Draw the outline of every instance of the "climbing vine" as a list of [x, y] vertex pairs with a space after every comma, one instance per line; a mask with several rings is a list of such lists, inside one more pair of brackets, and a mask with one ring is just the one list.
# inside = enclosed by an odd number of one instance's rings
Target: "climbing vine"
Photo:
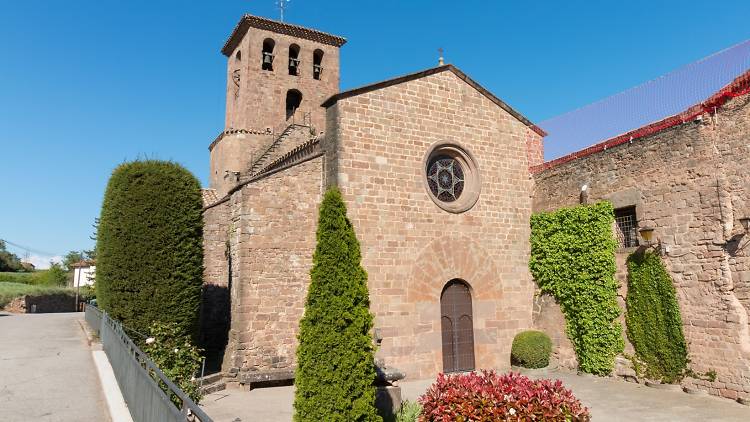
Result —
[[531, 219], [531, 256], [529, 265], [532, 274], [542, 291], [549, 293], [557, 300], [566, 319], [566, 332], [573, 345], [582, 371], [600, 375], [609, 374], [613, 369], [615, 356], [623, 350], [622, 328], [617, 319], [621, 312], [616, 299], [618, 285], [615, 278], [616, 266], [614, 253], [616, 245], [612, 230], [614, 219], [613, 207], [608, 201], [592, 205], [561, 209], [553, 212], [544, 212], [533, 215]]
[[635, 252], [628, 257], [628, 292], [626, 300], [626, 321], [628, 338], [635, 348], [637, 358], [644, 364], [646, 377], [670, 383], [678, 381], [684, 376], [688, 362], [686, 342], [683, 334], [681, 317], [674, 286], [659, 256], [649, 252]]

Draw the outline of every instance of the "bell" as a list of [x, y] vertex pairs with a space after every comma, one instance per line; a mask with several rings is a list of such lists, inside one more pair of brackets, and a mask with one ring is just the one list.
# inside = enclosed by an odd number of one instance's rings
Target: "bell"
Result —
[[267, 64], [271, 64], [272, 62], [272, 55], [268, 53], [264, 53], [263, 62], [263, 63]]

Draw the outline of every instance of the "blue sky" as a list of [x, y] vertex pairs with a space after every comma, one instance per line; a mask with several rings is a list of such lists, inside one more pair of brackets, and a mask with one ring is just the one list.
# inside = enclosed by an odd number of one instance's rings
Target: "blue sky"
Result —
[[[206, 185], [208, 169], [208, 145], [223, 127], [225, 62], [219, 50], [243, 12], [274, 18], [278, 16], [273, 0], [249, 1], [122, 0], [60, 1], [3, 1], [0, 5], [0, 174], [2, 185], [0, 208], [0, 237], [47, 254], [60, 255], [70, 250], [92, 248], [91, 234], [109, 174], [118, 163], [142, 157], [170, 159], [184, 164]], [[342, 48], [342, 90], [436, 65], [438, 47], [444, 48], [446, 61], [454, 64], [531, 119], [539, 122], [639, 84], [722, 49], [750, 38], [750, 2], [728, 0], [709, 5], [695, 1], [545, 1], [523, 2], [497, 1], [324, 1], [292, 0], [285, 20], [344, 36], [350, 41]]]

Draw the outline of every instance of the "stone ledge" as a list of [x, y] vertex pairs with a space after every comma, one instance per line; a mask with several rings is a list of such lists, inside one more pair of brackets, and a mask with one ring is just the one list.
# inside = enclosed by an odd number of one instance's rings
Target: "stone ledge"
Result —
[[252, 385], [257, 384], [269, 383], [273, 382], [292, 381], [294, 380], [295, 371], [290, 369], [283, 370], [275, 370], [251, 372], [241, 373], [239, 379], [241, 384], [244, 384], [252, 388]]

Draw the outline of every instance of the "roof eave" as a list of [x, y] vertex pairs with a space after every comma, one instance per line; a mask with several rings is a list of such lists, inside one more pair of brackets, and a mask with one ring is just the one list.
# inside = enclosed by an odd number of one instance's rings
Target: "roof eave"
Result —
[[462, 80], [475, 89], [518, 120], [523, 123], [536, 133], [543, 137], [547, 135], [547, 133], [509, 105], [497, 97], [488, 90], [472, 79], [455, 66], [451, 64], [448, 64], [436, 67], [367, 85], [356, 88], [335, 94], [322, 103], [321, 106], [328, 108], [342, 99], [353, 97], [362, 94], [432, 75], [445, 71], [451, 71]]
[[[221, 51], [225, 56], [229, 57], [237, 46], [249, 28], [253, 27], [288, 35], [296, 35], [301, 37], [307, 39], [338, 47], [344, 45], [347, 41], [345, 38], [313, 29], [260, 17], [248, 14], [244, 14], [240, 19], [222, 48]], [[292, 33], [293, 32], [303, 33], [301, 35]]]

